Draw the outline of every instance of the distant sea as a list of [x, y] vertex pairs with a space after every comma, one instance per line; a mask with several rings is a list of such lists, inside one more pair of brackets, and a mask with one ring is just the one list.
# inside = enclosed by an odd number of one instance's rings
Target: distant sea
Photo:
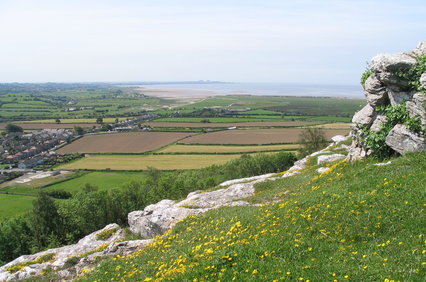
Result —
[[180, 89], [203, 90], [212, 91], [221, 94], [246, 94], [253, 95], [276, 96], [303, 96], [326, 97], [362, 98], [365, 98], [361, 86], [353, 85], [309, 85], [297, 84], [275, 83], [201, 83], [182, 83], [170, 84], [166, 84], [145, 84], [140, 86], [145, 88], [168, 89]]

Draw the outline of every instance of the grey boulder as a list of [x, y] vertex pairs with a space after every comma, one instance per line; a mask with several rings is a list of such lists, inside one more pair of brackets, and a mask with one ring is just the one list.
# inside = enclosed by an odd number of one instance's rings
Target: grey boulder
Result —
[[420, 152], [426, 150], [426, 146], [424, 137], [422, 137], [410, 131], [405, 125], [397, 124], [389, 133], [385, 141], [387, 145], [400, 154], [404, 154], [412, 152]]

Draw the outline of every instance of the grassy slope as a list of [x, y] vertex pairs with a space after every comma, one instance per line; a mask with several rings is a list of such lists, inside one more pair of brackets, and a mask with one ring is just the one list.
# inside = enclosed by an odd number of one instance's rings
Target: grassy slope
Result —
[[272, 281], [276, 280], [305, 281], [385, 281], [389, 279], [404, 281], [424, 281], [426, 266], [426, 227], [425, 223], [426, 193], [424, 186], [426, 162], [426, 153], [401, 157], [388, 166], [373, 166], [374, 160], [356, 162], [351, 164], [341, 162], [332, 167], [332, 171], [319, 176], [314, 171], [315, 167], [310, 167], [302, 174], [286, 179], [258, 184], [256, 194], [249, 201], [260, 202], [280, 198], [281, 202], [254, 207], [229, 207], [209, 212], [203, 216], [186, 219], [150, 246], [126, 257], [117, 257], [103, 264], [85, 279], [102, 281], [123, 279], [127, 281], [138, 280], [213, 281]]
[[32, 202], [37, 198], [33, 197], [25, 196], [12, 195], [0, 194], [0, 221], [1, 221], [12, 216], [15, 216], [23, 214], [28, 211], [31, 210], [32, 206]]

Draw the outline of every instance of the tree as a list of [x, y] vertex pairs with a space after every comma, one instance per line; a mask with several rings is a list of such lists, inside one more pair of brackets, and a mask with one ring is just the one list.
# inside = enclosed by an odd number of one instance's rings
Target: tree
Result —
[[54, 120], [56, 121], [55, 122], [58, 124], [62, 123], [61, 122], [59, 118], [58, 118]]
[[33, 213], [31, 222], [33, 233], [33, 237], [36, 247], [40, 249], [45, 247], [49, 245], [49, 237], [55, 237], [59, 239], [61, 231], [61, 218], [58, 212], [57, 207], [53, 199], [49, 197], [46, 193], [41, 192], [38, 197], [33, 203]]
[[112, 130], [112, 126], [109, 124], [103, 124], [101, 128], [102, 131], [108, 131]]
[[78, 135], [82, 135], [84, 134], [84, 130], [83, 128], [79, 126], [75, 126], [74, 128], [74, 132]]
[[23, 128], [14, 124], [10, 123], [8, 123], [5, 128], [7, 133], [19, 132], [23, 132]]
[[319, 128], [309, 127], [307, 127], [300, 133], [299, 138], [299, 143], [301, 144], [301, 148], [299, 150], [300, 154], [304, 156], [312, 153], [321, 149], [326, 145], [327, 141], [323, 129]]
[[103, 122], [103, 118], [102, 117], [98, 117], [96, 120], [97, 125], [98, 124], [102, 124]]

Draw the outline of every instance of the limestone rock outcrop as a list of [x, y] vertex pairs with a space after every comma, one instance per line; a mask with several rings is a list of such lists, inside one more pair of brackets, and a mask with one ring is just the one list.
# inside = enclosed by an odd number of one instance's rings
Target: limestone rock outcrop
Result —
[[[401, 54], [380, 54], [372, 58], [370, 66], [370, 73], [364, 84], [364, 91], [367, 102], [366, 106], [354, 115], [352, 122], [352, 126], [351, 135], [353, 142], [349, 151], [348, 160], [355, 160], [367, 157], [374, 152], [370, 150], [365, 141], [366, 137], [366, 132], [379, 132], [387, 123], [389, 119], [383, 111], [383, 107], [399, 105], [404, 104], [409, 117], [420, 121], [423, 131], [426, 131], [426, 71], [419, 76], [413, 76], [413, 68], [418, 67], [421, 62], [420, 58], [426, 56], [426, 41], [421, 43], [412, 51]], [[388, 146], [395, 152], [402, 154], [409, 152], [417, 152], [425, 150], [425, 143], [424, 133], [409, 128], [402, 123], [400, 124], [391, 124], [388, 128], [394, 127], [390, 132], [386, 132], [386, 141], [384, 146]], [[410, 81], [413, 79], [417, 81]]]
[[[51, 249], [31, 255], [23, 255], [1, 267], [0, 268], [0, 281], [19, 280], [23, 280], [33, 276], [41, 275], [45, 269], [59, 270], [63, 269], [71, 258], [75, 258], [76, 267], [85, 265], [84, 260], [87, 262], [97, 254], [95, 253], [102, 253], [107, 246], [113, 242], [124, 238], [124, 231], [116, 224], [110, 224], [102, 229], [92, 233], [81, 239], [75, 244], [53, 249]], [[105, 239], [99, 234], [108, 234]], [[43, 257], [48, 257], [48, 260], [42, 260]], [[66, 271], [61, 273], [66, 276]]]

